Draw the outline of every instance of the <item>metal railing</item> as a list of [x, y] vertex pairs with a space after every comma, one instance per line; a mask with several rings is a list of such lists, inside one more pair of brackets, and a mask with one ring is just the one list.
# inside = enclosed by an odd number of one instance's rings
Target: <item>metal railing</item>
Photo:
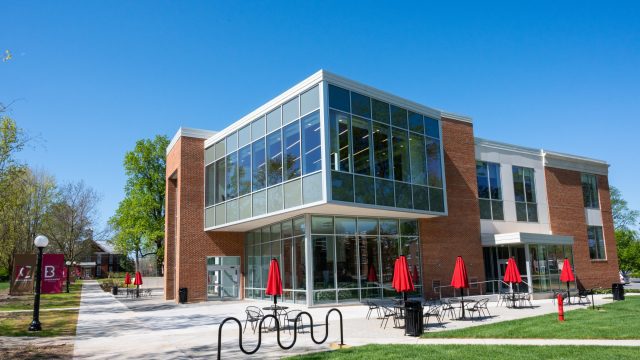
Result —
[[321, 340], [316, 340], [314, 333], [313, 319], [310, 313], [304, 311], [299, 313], [296, 317], [294, 323], [293, 340], [290, 345], [283, 345], [280, 338], [280, 326], [279, 319], [273, 315], [266, 315], [261, 318], [258, 327], [258, 341], [256, 347], [252, 350], [244, 350], [242, 337], [243, 333], [241, 321], [238, 319], [233, 317], [229, 317], [223, 320], [219, 326], [218, 335], [218, 341], [217, 360], [221, 359], [221, 350], [222, 328], [226, 322], [231, 321], [237, 323], [239, 331], [238, 345], [241, 351], [247, 355], [251, 355], [257, 352], [261, 346], [262, 326], [265, 320], [273, 318], [275, 322], [277, 334], [277, 344], [284, 350], [289, 350], [294, 346], [297, 340], [298, 327], [298, 323], [301, 317], [304, 315], [308, 316], [310, 323], [310, 333], [312, 341], [316, 344], [322, 344], [327, 340], [329, 333], [329, 315], [334, 311], [338, 313], [340, 322], [340, 345], [344, 346], [343, 333], [343, 318], [341, 313], [337, 308], [332, 308], [327, 313], [325, 319], [325, 327], [326, 329], [324, 338]]
[[[468, 288], [462, 290], [466, 290], [465, 296], [475, 296], [492, 295], [504, 293], [503, 289], [509, 288], [509, 284], [501, 280], [489, 280], [485, 281], [470, 282]], [[459, 290], [455, 289], [450, 285], [444, 285], [442, 286], [433, 287], [433, 291], [438, 293], [440, 299], [443, 298], [443, 289], [445, 289], [445, 293], [450, 293], [452, 296], [444, 296], [444, 298], [458, 296]], [[527, 282], [523, 281], [522, 284], [526, 285], [527, 292], [531, 287]]]

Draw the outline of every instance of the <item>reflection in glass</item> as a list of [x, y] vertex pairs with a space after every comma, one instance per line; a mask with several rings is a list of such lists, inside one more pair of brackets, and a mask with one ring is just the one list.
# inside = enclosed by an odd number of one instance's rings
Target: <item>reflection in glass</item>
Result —
[[332, 191], [332, 200], [352, 202], [354, 201], [353, 182], [353, 175], [346, 173], [332, 171], [331, 177]]
[[243, 195], [248, 194], [251, 190], [251, 146], [245, 146], [239, 150], [238, 174], [239, 180], [239, 195]]
[[396, 106], [391, 104], [390, 109], [391, 117], [391, 121], [392, 125], [407, 129], [407, 110]]
[[264, 188], [266, 183], [266, 161], [265, 140], [261, 139], [252, 144], [252, 190], [255, 191], [260, 190]]
[[374, 175], [377, 177], [391, 179], [391, 158], [390, 154], [391, 152], [390, 131], [389, 126], [382, 125], [377, 123], [373, 123], [373, 135], [374, 157]]
[[361, 117], [371, 118], [371, 109], [370, 98], [366, 96], [353, 92], [351, 92], [351, 111], [354, 115], [363, 116]]
[[388, 124], [390, 121], [390, 117], [389, 104], [372, 98], [372, 116], [373, 120], [379, 121]]
[[423, 116], [417, 113], [415, 113], [411, 111], [408, 112], [409, 129], [412, 131], [417, 132], [422, 135], [424, 132], [424, 127]]
[[238, 193], [237, 182], [237, 161], [238, 155], [236, 151], [226, 157], [226, 195], [227, 199], [231, 199], [236, 198]]
[[393, 143], [393, 153], [394, 175], [395, 180], [409, 182], [410, 180], [410, 168], [409, 153], [407, 137], [407, 132], [402, 130], [392, 129]]
[[423, 185], [427, 185], [427, 173], [425, 153], [425, 144], [423, 136], [410, 133], [409, 137], [410, 147], [411, 171], [411, 182], [414, 184]]
[[281, 135], [280, 130], [274, 132], [266, 137], [267, 147], [267, 181], [268, 187], [282, 182], [282, 148]]
[[355, 201], [355, 202], [359, 203], [370, 204], [375, 204], [375, 199], [374, 178], [365, 176], [358, 175], [354, 175]]
[[428, 182], [429, 186], [441, 187], [443, 186], [442, 177], [442, 167], [440, 151], [440, 144], [438, 140], [427, 138], [426, 146], [427, 150], [427, 158], [428, 178]]
[[335, 109], [341, 110], [346, 112], [350, 112], [350, 95], [348, 90], [332, 85], [329, 85], [329, 106]]
[[[378, 244], [378, 240], [377, 236], [361, 236], [359, 238], [360, 272], [362, 281], [361, 283], [361, 287], [366, 287], [371, 288], [376, 287], [380, 287], [379, 257]], [[379, 297], [379, 293], [378, 295], [374, 297]]]
[[380, 242], [382, 265], [382, 280], [384, 288], [392, 288], [391, 284], [393, 277], [393, 273], [394, 269], [395, 261], [398, 256], [398, 237], [380, 236]]
[[334, 236], [324, 235], [312, 235], [313, 259], [313, 278], [314, 282], [313, 287], [315, 289], [330, 289], [335, 288], [335, 267], [334, 269], [335, 259], [334, 255], [335, 253], [335, 240]]
[[214, 204], [215, 202], [215, 164], [211, 164], [205, 167], [205, 206], [209, 206]]
[[319, 112], [314, 112], [301, 120], [302, 132], [303, 171], [303, 174], [308, 174], [321, 169], [321, 156], [320, 131]]
[[357, 253], [356, 240], [355, 236], [336, 236], [336, 254], [337, 276], [338, 288], [355, 288], [359, 287], [357, 269]]
[[353, 116], [352, 121], [352, 131], [353, 161], [354, 167], [353, 172], [360, 174], [369, 175], [371, 174], [370, 158], [371, 147], [370, 140], [371, 140], [370, 133], [370, 121]]
[[301, 172], [300, 165], [300, 134], [299, 121], [295, 121], [283, 129], [284, 145], [284, 166], [285, 180], [293, 179], [300, 176]]
[[387, 206], [391, 207], [395, 206], [394, 193], [394, 185], [393, 181], [379, 179], [375, 179], [376, 193], [376, 205]]
[[350, 116], [336, 111], [330, 110], [330, 136], [331, 158], [331, 169], [336, 170], [350, 172], [350, 138], [349, 134], [350, 122]]

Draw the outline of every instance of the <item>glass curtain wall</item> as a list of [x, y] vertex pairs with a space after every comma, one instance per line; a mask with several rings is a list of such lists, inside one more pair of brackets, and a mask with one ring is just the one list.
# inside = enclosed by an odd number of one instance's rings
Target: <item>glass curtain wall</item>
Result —
[[373, 218], [363, 218], [332, 216], [311, 216], [311, 237], [313, 253], [313, 263], [311, 267], [313, 282], [313, 304], [358, 302], [362, 299], [369, 298], [394, 297], [398, 295], [391, 285], [395, 260], [400, 255], [406, 255], [417, 293], [421, 294], [421, 271], [420, 250], [417, 220]]
[[321, 169], [319, 91], [319, 84], [296, 96], [266, 113], [205, 150], [205, 227], [212, 227], [322, 200], [321, 184], [322, 180]]
[[280, 266], [283, 288], [283, 294], [281, 301], [306, 304], [306, 277], [305, 224], [304, 217], [299, 217], [260, 228], [247, 233], [245, 241], [245, 275], [245, 298], [268, 299], [272, 297], [265, 294], [267, 278], [271, 259], [277, 259]]
[[440, 135], [440, 120], [433, 117], [424, 115], [329, 84], [329, 132], [332, 200], [347, 202], [410, 209], [421, 211], [444, 212], [444, 197]]

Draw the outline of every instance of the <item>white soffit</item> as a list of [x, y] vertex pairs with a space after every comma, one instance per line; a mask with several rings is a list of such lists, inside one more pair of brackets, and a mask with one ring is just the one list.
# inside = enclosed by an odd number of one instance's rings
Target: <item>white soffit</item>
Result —
[[218, 132], [207, 130], [190, 128], [180, 127], [176, 133], [171, 140], [166, 150], [167, 155], [171, 150], [180, 137], [190, 137], [194, 138], [207, 139], [216, 134]]
[[533, 244], [552, 245], [572, 245], [574, 241], [573, 236], [555, 235], [534, 233], [514, 232], [516, 233], [492, 234], [494, 235], [484, 234], [481, 237], [482, 245], [485, 246], [514, 245]]

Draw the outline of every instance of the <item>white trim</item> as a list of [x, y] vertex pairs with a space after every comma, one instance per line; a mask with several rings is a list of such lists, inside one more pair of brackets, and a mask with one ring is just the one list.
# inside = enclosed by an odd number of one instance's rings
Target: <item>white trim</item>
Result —
[[469, 116], [458, 114], [447, 112], [441, 111], [441, 117], [452, 120], [460, 121], [469, 123], [473, 123], [472, 118]]
[[481, 237], [482, 246], [512, 245], [519, 244], [538, 244], [561, 245], [573, 245], [574, 241], [573, 236], [557, 235], [553, 235], [536, 233], [514, 232], [515, 233], [491, 234], [482, 234]]
[[496, 141], [475, 137], [474, 140], [476, 146], [486, 147], [491, 148], [503, 150], [530, 155], [543, 157], [542, 150], [511, 144]]
[[218, 132], [209, 130], [190, 128], [180, 127], [176, 133], [173, 137], [166, 149], [166, 154], [170, 154], [169, 153], [180, 137], [190, 137], [194, 138], [207, 139], [216, 134]]
[[608, 172], [609, 164], [605, 161], [567, 154], [541, 150], [543, 154], [545, 167], [559, 168], [586, 173], [608, 176]]

